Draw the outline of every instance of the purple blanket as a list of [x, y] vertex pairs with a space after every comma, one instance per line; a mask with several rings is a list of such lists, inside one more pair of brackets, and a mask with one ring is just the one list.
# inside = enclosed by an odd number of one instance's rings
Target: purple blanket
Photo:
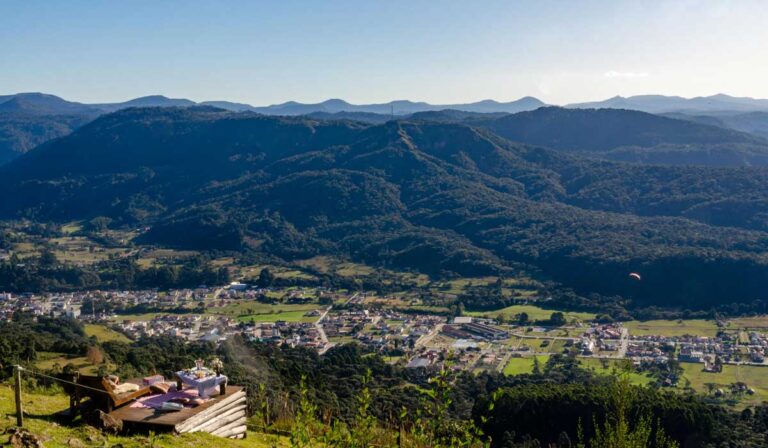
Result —
[[[161, 409], [162, 404], [175, 398], [187, 398], [191, 400], [199, 398], [198, 390], [194, 389], [186, 389], [188, 390], [176, 391], [170, 391], [165, 394], [154, 395], [143, 397], [130, 405], [131, 408], [142, 408]], [[185, 405], [185, 407], [193, 407], [190, 405]], [[208, 399], [203, 399], [204, 401], [208, 401]]]

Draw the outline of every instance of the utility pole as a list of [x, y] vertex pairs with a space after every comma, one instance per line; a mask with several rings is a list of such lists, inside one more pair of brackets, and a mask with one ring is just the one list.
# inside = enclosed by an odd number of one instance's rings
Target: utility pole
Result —
[[22, 428], [23, 424], [23, 413], [21, 397], [21, 366], [16, 365], [14, 369], [15, 385], [15, 400], [16, 408], [17, 426]]

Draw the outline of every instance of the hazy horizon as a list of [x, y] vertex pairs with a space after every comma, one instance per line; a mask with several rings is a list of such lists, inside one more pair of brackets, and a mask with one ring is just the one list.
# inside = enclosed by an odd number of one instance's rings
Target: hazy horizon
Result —
[[364, 3], [340, 0], [319, 4], [300, 1], [272, 2], [220, 2], [200, 0], [183, 4], [137, 1], [124, 4], [77, 1], [55, 4], [11, 0], [0, 5], [0, 60], [9, 61], [0, 73], [0, 86], [5, 93], [40, 91], [83, 103], [117, 102], [153, 94], [198, 101], [223, 100], [262, 106], [290, 101], [313, 103], [337, 97], [354, 104], [381, 103], [401, 99], [439, 104], [468, 103], [490, 98], [505, 103], [528, 95], [556, 105], [643, 94], [695, 97], [723, 93], [741, 97], [768, 98], [768, 58], [761, 47], [768, 37], [763, 21], [768, 4], [752, 1], [729, 3], [691, 0], [649, 3], [588, 1], [583, 3], [486, 1], [469, 4], [457, 1]]
[[[351, 101], [339, 96], [335, 96], [316, 101], [301, 101], [289, 98], [273, 103], [250, 103], [244, 100], [223, 98], [217, 97], [197, 99], [186, 97], [169, 96], [161, 92], [142, 94], [134, 97], [126, 98], [115, 101], [82, 101], [76, 98], [63, 97], [56, 92], [42, 91], [21, 91], [19, 92], [0, 92], [0, 96], [10, 96], [22, 94], [47, 94], [57, 96], [67, 101], [89, 104], [116, 104], [146, 97], [161, 96], [171, 99], [191, 100], [197, 103], [222, 101], [249, 105], [255, 107], [269, 107], [294, 102], [305, 104], [317, 104], [334, 100], [340, 100], [352, 105], [385, 104], [400, 101], [409, 101], [415, 103], [426, 103], [437, 106], [446, 105], [472, 104], [484, 101], [496, 101], [500, 103], [514, 102], [526, 98], [535, 98], [541, 100], [543, 98], [533, 95], [524, 95], [520, 97], [503, 100], [495, 98], [480, 98], [472, 100], [459, 101], [452, 103], [440, 103], [408, 98], [396, 98], [368, 103], [364, 102]], [[543, 101], [550, 106], [566, 106], [570, 104], [598, 102], [608, 100], [615, 97], [654, 96], [661, 95], [656, 93], [640, 93], [640, 94], [625, 96], [616, 94], [609, 97], [594, 98], [576, 102], [559, 104]], [[742, 96], [732, 95], [726, 92], [717, 92], [710, 94], [685, 97], [678, 95], [663, 95], [670, 97], [678, 97], [686, 99], [692, 99], [700, 97], [708, 97], [718, 95], [724, 95], [736, 98], [768, 99], [754, 96]]]

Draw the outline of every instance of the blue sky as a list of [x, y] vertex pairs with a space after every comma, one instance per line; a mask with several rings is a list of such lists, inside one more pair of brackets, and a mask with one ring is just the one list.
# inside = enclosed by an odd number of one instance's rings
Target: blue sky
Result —
[[220, 99], [263, 105], [292, 100], [311, 102], [338, 97], [357, 103], [407, 99], [443, 103], [468, 102], [489, 98], [506, 101], [530, 94], [555, 105], [614, 96], [653, 93], [693, 96], [719, 93], [768, 98], [768, 1], [574, 1], [448, 0], [228, 1], [78, 1], [0, 0], [0, 94], [39, 90], [82, 102], [111, 102], [154, 93], [199, 100]]

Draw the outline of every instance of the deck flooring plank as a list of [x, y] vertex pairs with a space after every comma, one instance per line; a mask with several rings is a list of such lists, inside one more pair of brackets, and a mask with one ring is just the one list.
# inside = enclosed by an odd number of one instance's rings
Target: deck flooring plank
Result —
[[243, 388], [236, 386], [227, 386], [225, 395], [213, 395], [212, 399], [195, 408], [188, 408], [178, 411], [165, 412], [153, 409], [141, 408], [133, 408], [128, 405], [122, 407], [110, 413], [111, 417], [118, 419], [130, 424], [135, 427], [140, 427], [145, 426], [151, 429], [165, 428], [167, 430], [174, 430], [177, 426], [203, 414], [210, 415], [214, 415], [230, 405], [230, 401], [239, 401], [244, 397]]

